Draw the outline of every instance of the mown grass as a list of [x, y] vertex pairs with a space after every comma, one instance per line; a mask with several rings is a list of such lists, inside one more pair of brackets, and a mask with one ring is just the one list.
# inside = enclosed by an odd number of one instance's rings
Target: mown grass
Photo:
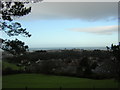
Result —
[[66, 88], [118, 88], [118, 82], [116, 82], [112, 79], [100, 80], [95, 80], [83, 78], [68, 77], [62, 76], [45, 75], [41, 74], [17, 74], [15, 75], [11, 75], [3, 76], [3, 88], [26, 88], [24, 87], [33, 88], [61, 88], [59, 87]]
[[24, 67], [18, 67], [17, 65], [10, 63], [4, 61], [3, 63], [2, 61], [2, 70], [5, 70], [7, 68], [11, 68], [13, 70], [19, 70], [23, 68]]

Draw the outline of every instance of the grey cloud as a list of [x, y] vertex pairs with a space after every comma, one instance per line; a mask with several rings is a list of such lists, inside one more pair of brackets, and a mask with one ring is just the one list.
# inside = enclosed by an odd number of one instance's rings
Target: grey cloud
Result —
[[102, 26], [94, 27], [80, 28], [72, 28], [68, 29], [68, 30], [80, 32], [90, 33], [94, 34], [98, 34], [102, 35], [100, 34], [105, 35], [110, 35], [118, 31], [118, 26], [116, 25], [112, 25], [114, 26]]
[[[88, 2], [88, 0], [44, 0], [44, 2]], [[89, 2], [119, 2], [119, 0], [89, 0]]]
[[119, 17], [118, 16], [118, 3], [116, 2], [43, 2], [39, 3], [33, 4], [30, 6], [32, 6], [32, 10], [31, 14], [21, 18], [24, 19], [29, 19], [27, 20], [33, 19], [31, 20], [36, 19], [47, 19], [45, 20], [50, 19], [79, 19], [91, 21], [99, 20], [104, 19], [102, 20], [107, 20], [115, 18]]

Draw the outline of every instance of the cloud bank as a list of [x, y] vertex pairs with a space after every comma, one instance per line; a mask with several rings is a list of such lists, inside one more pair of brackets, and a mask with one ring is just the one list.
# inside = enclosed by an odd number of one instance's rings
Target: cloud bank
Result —
[[[88, 2], [88, 0], [45, 0], [42, 2]], [[89, 2], [119, 2], [119, 0], [89, 0]]]
[[68, 29], [68, 30], [80, 32], [90, 33], [94, 34], [98, 34], [102, 35], [100, 34], [105, 35], [110, 35], [118, 31], [118, 26], [116, 25], [112, 25], [114, 26], [102, 26], [94, 27], [80, 28], [72, 28]]
[[26, 19], [30, 20], [31, 19], [33, 20], [38, 19], [36, 20], [41, 19], [45, 20], [52, 19], [78, 19], [90, 21], [102, 20], [106, 20], [117, 19], [118, 17], [118, 3], [116, 2], [43, 2], [39, 3], [33, 4], [30, 6], [32, 6], [32, 10], [31, 14], [28, 15], [22, 18], [22, 19]]

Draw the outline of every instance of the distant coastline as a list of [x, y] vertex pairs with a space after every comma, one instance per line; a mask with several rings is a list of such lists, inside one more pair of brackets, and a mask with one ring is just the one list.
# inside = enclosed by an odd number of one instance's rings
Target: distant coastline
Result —
[[43, 48], [29, 48], [29, 51], [44, 50], [63, 50], [67, 49], [68, 50], [77, 49], [90, 50], [107, 50], [106, 47], [45, 47]]

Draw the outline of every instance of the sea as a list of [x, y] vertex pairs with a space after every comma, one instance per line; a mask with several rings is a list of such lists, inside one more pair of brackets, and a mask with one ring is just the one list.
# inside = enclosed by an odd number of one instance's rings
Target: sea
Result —
[[106, 47], [46, 47], [44, 48], [29, 48], [29, 51], [44, 50], [67, 50], [65, 49], [69, 50], [76, 49], [89, 50], [107, 50]]

